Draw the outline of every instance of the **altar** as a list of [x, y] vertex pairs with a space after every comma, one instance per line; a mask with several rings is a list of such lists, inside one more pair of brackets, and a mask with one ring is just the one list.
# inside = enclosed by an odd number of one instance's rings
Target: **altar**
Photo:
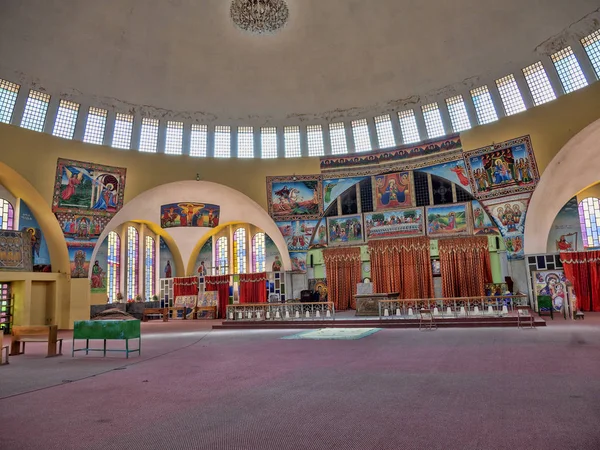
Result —
[[356, 303], [356, 316], [379, 316], [379, 300], [386, 300], [400, 297], [399, 296], [399, 293], [366, 293], [364, 294], [358, 294], [354, 296]]

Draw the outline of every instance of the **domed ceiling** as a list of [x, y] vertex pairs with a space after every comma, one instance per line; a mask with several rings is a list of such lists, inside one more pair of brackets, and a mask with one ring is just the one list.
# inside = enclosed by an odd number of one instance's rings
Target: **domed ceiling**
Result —
[[474, 88], [522, 68], [597, 28], [600, 20], [599, 0], [464, 0], [440, 1], [358, 0], [285, 0], [286, 11], [278, 12], [284, 24], [274, 32], [259, 33], [243, 30], [232, 18], [232, 0], [4, 0], [0, 9], [0, 78], [32, 85], [84, 104], [125, 111], [140, 111], [151, 116], [198, 120], [205, 123], [257, 125], [328, 121], [345, 118], [370, 116]]

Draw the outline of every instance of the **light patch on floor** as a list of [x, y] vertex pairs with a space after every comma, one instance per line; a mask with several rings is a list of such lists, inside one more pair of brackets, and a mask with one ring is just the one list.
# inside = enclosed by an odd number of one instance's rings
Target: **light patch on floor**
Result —
[[380, 328], [325, 328], [322, 329], [307, 331], [295, 334], [290, 336], [283, 337], [280, 339], [302, 339], [325, 340], [354, 340], [363, 338], [372, 334], [380, 330]]

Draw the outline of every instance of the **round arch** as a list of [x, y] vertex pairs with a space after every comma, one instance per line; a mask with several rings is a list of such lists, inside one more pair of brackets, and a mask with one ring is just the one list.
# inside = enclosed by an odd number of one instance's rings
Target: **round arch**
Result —
[[27, 205], [35, 217], [43, 233], [47, 243], [50, 259], [53, 271], [67, 274], [70, 276], [71, 271], [68, 251], [62, 230], [58, 221], [45, 200], [29, 182], [17, 172], [2, 162], [0, 162], [0, 182], [14, 197], [22, 199]]
[[568, 200], [578, 193], [597, 183], [600, 178], [598, 171], [600, 164], [600, 118], [585, 128], [567, 142], [551, 161], [544, 171], [530, 201], [525, 228], [525, 254], [546, 253], [548, 236], [553, 223], [556, 216]]
[[[160, 223], [160, 206], [181, 201], [204, 203], [209, 202], [220, 206], [220, 224], [241, 223], [249, 223], [260, 228], [272, 238], [282, 257], [284, 270], [291, 270], [291, 263], [286, 244], [274, 221], [260, 205], [246, 195], [232, 188], [216, 183], [205, 181], [188, 180], [170, 183], [155, 187], [140, 194], [125, 204], [121, 210], [114, 216], [98, 239], [99, 243], [105, 239], [109, 231], [126, 222], [137, 222], [152, 224], [151, 230], [155, 233], [164, 237], [171, 250], [176, 261], [176, 273], [192, 274], [194, 270], [194, 262], [190, 261], [195, 249], [200, 242], [205, 242], [208, 235], [212, 235], [215, 230], [210, 228], [186, 227], [169, 228], [169, 234], [156, 223]], [[94, 249], [93, 259], [98, 251], [99, 244]]]

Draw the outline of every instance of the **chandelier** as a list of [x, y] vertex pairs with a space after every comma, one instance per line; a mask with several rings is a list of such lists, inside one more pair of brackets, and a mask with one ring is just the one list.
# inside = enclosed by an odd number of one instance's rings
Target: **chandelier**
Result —
[[251, 32], [261, 34], [274, 32], [284, 26], [288, 19], [289, 11], [287, 6], [284, 0], [233, 0], [231, 4], [230, 11], [231, 17], [234, 23], [241, 29]]

